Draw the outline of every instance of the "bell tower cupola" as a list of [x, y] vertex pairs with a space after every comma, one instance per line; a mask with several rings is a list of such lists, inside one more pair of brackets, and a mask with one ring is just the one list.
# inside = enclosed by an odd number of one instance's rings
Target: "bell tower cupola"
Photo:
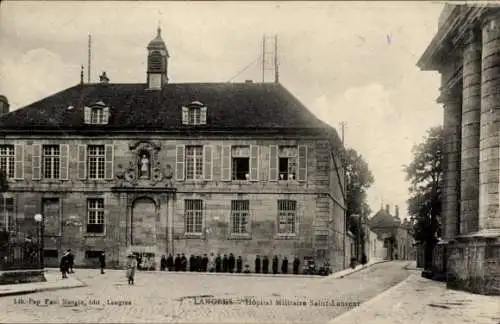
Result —
[[169, 54], [166, 46], [161, 36], [161, 29], [162, 28], [158, 27], [156, 37], [152, 40], [150, 42], [147, 47], [148, 52], [147, 69], [147, 79], [148, 89], [155, 90], [160, 90], [168, 81], [168, 62]]

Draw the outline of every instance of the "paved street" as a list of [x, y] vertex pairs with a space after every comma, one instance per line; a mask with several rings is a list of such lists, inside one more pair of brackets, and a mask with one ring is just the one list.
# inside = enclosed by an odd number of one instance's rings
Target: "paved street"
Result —
[[[324, 278], [304, 278], [299, 276], [281, 277], [253, 277], [234, 275], [225, 276], [205, 274], [179, 273], [137, 273], [135, 286], [128, 286], [123, 271], [109, 271], [104, 275], [100, 275], [98, 270], [77, 270], [76, 275], [89, 286], [85, 287], [0, 298], [0, 322], [122, 322], [134, 323], [141, 322], [192, 322], [205, 323], [210, 322], [253, 323], [314, 322], [325, 323], [354, 306], [373, 297], [406, 278], [409, 272], [403, 268], [409, 262], [389, 262], [379, 264], [341, 279]], [[278, 306], [277, 301], [293, 305]]]

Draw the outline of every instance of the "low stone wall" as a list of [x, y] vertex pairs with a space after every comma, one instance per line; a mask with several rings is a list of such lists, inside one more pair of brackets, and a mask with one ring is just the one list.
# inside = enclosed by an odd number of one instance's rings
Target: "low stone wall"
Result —
[[469, 238], [458, 242], [451, 243], [448, 247], [448, 260], [447, 287], [453, 289], [468, 291], [474, 293], [486, 295], [500, 295], [500, 243], [498, 239], [492, 239], [488, 240], [476, 238]]
[[37, 270], [16, 270], [0, 271], [0, 285], [16, 284], [36, 282], [45, 282], [46, 280], [44, 274], [44, 270], [39, 269]]

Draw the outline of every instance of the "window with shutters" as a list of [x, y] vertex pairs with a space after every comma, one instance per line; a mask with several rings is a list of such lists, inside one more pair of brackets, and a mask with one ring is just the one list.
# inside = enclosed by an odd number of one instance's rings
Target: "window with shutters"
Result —
[[44, 145], [42, 154], [43, 156], [42, 160], [43, 166], [43, 177], [46, 179], [60, 179], [60, 149], [59, 145]]
[[250, 180], [250, 146], [231, 146], [232, 172], [232, 180]]
[[0, 145], [0, 170], [9, 178], [14, 178], [15, 176], [15, 154], [14, 145]]
[[105, 145], [88, 145], [87, 154], [87, 159], [88, 179], [105, 179]]
[[279, 180], [296, 180], [297, 171], [297, 163], [298, 151], [297, 146], [279, 146], [278, 166]]
[[295, 200], [278, 200], [278, 234], [294, 234], [296, 233], [297, 203]]
[[15, 213], [14, 198], [0, 197], [0, 231], [4, 230], [7, 231], [15, 230]]
[[185, 227], [185, 234], [202, 234], [203, 226], [203, 200], [195, 200], [187, 199], [184, 201], [185, 205], [184, 217]]
[[87, 200], [87, 233], [104, 233], [104, 198], [92, 198]]
[[185, 146], [185, 154], [186, 176], [186, 180], [202, 180], [203, 174], [203, 146]]
[[249, 200], [231, 200], [231, 234], [249, 234]]

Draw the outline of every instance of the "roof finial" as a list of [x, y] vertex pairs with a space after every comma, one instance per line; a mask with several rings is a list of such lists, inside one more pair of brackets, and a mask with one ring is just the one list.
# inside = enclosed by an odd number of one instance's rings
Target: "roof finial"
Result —
[[159, 37], [161, 37], [161, 20], [158, 20], [157, 35]]

